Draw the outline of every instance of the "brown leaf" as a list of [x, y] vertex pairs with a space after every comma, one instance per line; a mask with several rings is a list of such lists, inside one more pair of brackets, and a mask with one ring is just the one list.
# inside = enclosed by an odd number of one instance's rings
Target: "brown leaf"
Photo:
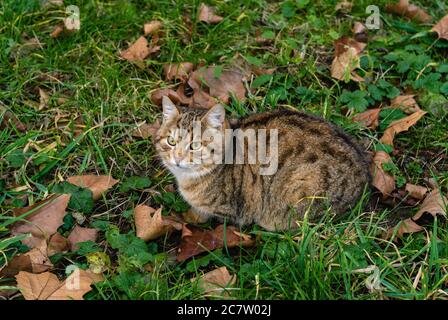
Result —
[[174, 79], [180, 80], [180, 81], [185, 82], [189, 79], [188, 78], [189, 75], [193, 69], [193, 64], [189, 62], [180, 62], [182, 63], [177, 63], [165, 64], [163, 67], [164, 72], [166, 79], [170, 81]]
[[21, 291], [26, 300], [83, 300], [83, 295], [91, 290], [91, 284], [98, 282], [103, 280], [103, 276], [92, 273], [92, 272], [79, 269], [74, 271], [62, 284], [58, 279], [57, 276], [49, 272], [37, 274], [22, 271], [15, 277], [17, 281], [17, 286]]
[[3, 267], [0, 271], [0, 277], [7, 278], [13, 277], [21, 271], [33, 272], [30, 256], [22, 254], [20, 254], [15, 256], [9, 261], [7, 265]]
[[431, 31], [437, 33], [439, 38], [445, 39], [448, 40], [448, 15], [445, 15], [437, 24], [432, 27]]
[[83, 175], [81, 176], [74, 176], [67, 178], [68, 182], [77, 186], [90, 189], [93, 194], [93, 199], [96, 200], [100, 198], [102, 194], [119, 182], [119, 181], [110, 176], [100, 175]]
[[144, 122], [140, 125], [132, 132], [132, 136], [140, 138], [147, 139], [150, 137], [154, 140], [158, 131], [160, 127], [160, 122], [158, 119], [156, 122], [151, 124], [146, 124], [148, 123]]
[[384, 197], [391, 194], [392, 191], [396, 189], [395, 181], [394, 177], [389, 174], [390, 173], [385, 172], [382, 166], [385, 163], [389, 163], [393, 161], [386, 152], [382, 151], [376, 151], [373, 160], [371, 167], [371, 173], [373, 177], [373, 181], [372, 184], [382, 193]]
[[24, 218], [25, 222], [21, 221], [17, 222], [11, 229], [11, 233], [15, 235], [31, 233], [31, 237], [22, 240], [23, 243], [32, 248], [37, 246], [41, 243], [42, 239], [47, 239], [56, 232], [59, 227], [63, 224], [63, 219], [66, 213], [66, 209], [71, 195], [64, 194], [62, 195], [53, 195], [50, 197], [29, 207], [13, 209], [15, 216], [20, 216], [38, 207], [33, 213]]
[[129, 61], [134, 62], [140, 62], [144, 61], [145, 58], [152, 53], [153, 48], [150, 48], [150, 44], [144, 36], [141, 36], [139, 39], [126, 50], [122, 52], [121, 53], [121, 57]]
[[48, 108], [48, 105], [50, 98], [49, 94], [44, 89], [38, 88], [39, 91], [40, 101], [38, 109], [40, 111], [44, 109]]
[[390, 108], [394, 108], [403, 110], [406, 113], [410, 114], [414, 113], [418, 111], [422, 111], [414, 98], [415, 95], [401, 95], [391, 100], [391, 103]]
[[79, 249], [79, 247], [76, 243], [90, 241], [95, 242], [97, 238], [98, 234], [98, 230], [93, 228], [85, 228], [77, 226], [75, 226], [68, 237], [68, 240], [70, 244], [70, 247], [71, 251], [75, 251]]
[[167, 96], [173, 103], [178, 104], [190, 105], [192, 101], [192, 99], [188, 97], [187, 97], [180, 91], [183, 86], [179, 86], [178, 90], [176, 91], [167, 88], [155, 90], [151, 95], [151, 101], [155, 104], [159, 106], [163, 105], [162, 104], [162, 100], [163, 96]]
[[445, 196], [441, 194], [439, 190], [432, 190], [426, 197], [421, 206], [419, 210], [413, 217], [414, 221], [420, 219], [425, 212], [429, 213], [434, 217], [439, 214], [446, 217], [447, 212], [446, 209], [448, 205], [448, 200]]
[[393, 146], [393, 140], [396, 134], [401, 132], [406, 131], [418, 121], [422, 116], [427, 113], [424, 111], [418, 111], [404, 118], [395, 121], [391, 123], [385, 131], [380, 141], [381, 143], [386, 144]]
[[183, 261], [189, 258], [204, 252], [224, 247], [225, 246], [224, 237], [226, 240], [226, 246], [230, 248], [240, 246], [252, 246], [256, 242], [248, 235], [237, 232], [235, 227], [228, 226], [220, 225], [213, 230], [204, 230], [197, 228], [186, 227], [183, 229], [182, 240], [179, 246], [177, 258], [178, 261]]
[[48, 243], [48, 247], [47, 250], [48, 256], [51, 256], [57, 253], [65, 252], [68, 251], [69, 247], [69, 243], [67, 239], [60, 234], [58, 233], [54, 233], [56, 234], [52, 235]]
[[154, 20], [152, 21], [144, 24], [144, 36], [155, 33], [162, 27], [162, 22], [160, 21]]
[[154, 209], [145, 205], [138, 205], [134, 210], [134, 216], [136, 228], [136, 236], [146, 241], [155, 239], [166, 234], [174, 230], [182, 230], [182, 223], [179, 222], [173, 219], [173, 217], [168, 217], [162, 216], [162, 208]]
[[426, 23], [432, 20], [432, 17], [427, 14], [424, 10], [415, 5], [410, 3], [409, 0], [401, 0], [395, 4], [390, 4], [386, 6], [386, 10], [391, 13], [409, 18], [418, 22]]
[[359, 42], [353, 39], [345, 37], [342, 37], [334, 42], [335, 50], [335, 57], [333, 60], [331, 67], [331, 76], [336, 79], [341, 80], [348, 82], [350, 79], [359, 82], [365, 80], [354, 72], [355, 69], [359, 68], [360, 64], [360, 55], [367, 44]]
[[428, 188], [421, 186], [408, 183], [407, 183], [405, 187], [405, 191], [407, 191], [411, 196], [412, 197], [419, 200], [422, 200], [425, 196], [428, 191]]
[[335, 11], [341, 11], [345, 13], [349, 13], [352, 9], [353, 5], [354, 4], [345, 0], [343, 0], [336, 4], [335, 9]]
[[354, 121], [372, 129], [376, 129], [378, 127], [379, 123], [379, 115], [381, 110], [380, 108], [376, 108], [374, 109], [370, 109], [364, 112], [355, 115], [353, 118]]
[[[399, 237], [398, 238], [403, 236], [404, 235], [402, 234], [419, 232], [424, 230], [425, 229], [416, 223], [410, 218], [404, 220], [399, 222], [397, 231], [396, 232], [396, 237]], [[388, 239], [393, 235], [397, 227], [393, 227], [395, 228], [390, 228], [386, 233], [385, 238]]]
[[50, 37], [53, 38], [57, 38], [61, 35], [64, 30], [64, 26], [61, 24], [59, 25], [57, 25], [50, 34]]
[[215, 24], [221, 22], [224, 18], [215, 14], [215, 9], [214, 7], [210, 7], [202, 3], [200, 6], [198, 14], [198, 20], [204, 22], [208, 24]]
[[215, 67], [211, 67], [204, 69], [199, 69], [192, 73], [188, 83], [194, 92], [193, 99], [193, 105], [198, 107], [209, 108], [213, 106], [217, 103], [216, 99], [224, 103], [228, 103], [230, 99], [230, 95], [232, 94], [239, 100], [244, 100], [246, 91], [242, 80], [243, 76], [240, 72], [232, 70], [224, 70], [217, 76], [215, 76]]
[[18, 119], [14, 113], [3, 106], [1, 102], [0, 103], [0, 129], [4, 129], [9, 126], [15, 128], [20, 131], [23, 132], [27, 131], [27, 129], [25, 125]]
[[225, 266], [224, 266], [211, 271], [204, 274], [198, 278], [192, 278], [191, 281], [193, 282], [197, 281], [199, 288], [204, 291], [204, 295], [217, 296], [223, 296], [229, 294], [228, 289], [235, 285], [236, 279], [235, 275], [231, 275]]

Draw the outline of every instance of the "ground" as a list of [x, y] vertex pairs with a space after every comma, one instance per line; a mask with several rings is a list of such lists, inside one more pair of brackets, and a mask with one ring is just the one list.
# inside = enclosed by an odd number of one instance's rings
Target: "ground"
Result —
[[[200, 1], [64, 1], [80, 8], [81, 28], [78, 32], [53, 38], [49, 35], [65, 15], [64, 7], [43, 5], [45, 1], [4, 0], [0, 9], [0, 105], [3, 118], [16, 116], [27, 130], [19, 130], [20, 123], [1, 126], [0, 139], [0, 267], [15, 256], [30, 249], [18, 241], [11, 241], [12, 209], [32, 204], [48, 196], [54, 186], [70, 176], [87, 174], [110, 175], [121, 181], [90, 208], [70, 209], [59, 231], [65, 237], [77, 222], [85, 218], [82, 226], [100, 229], [97, 244], [89, 243], [76, 251], [52, 255], [53, 272], [63, 279], [66, 266], [72, 264], [87, 268], [95, 255], [106, 264], [105, 280], [85, 295], [84, 299], [202, 299], [203, 294], [191, 279], [223, 265], [237, 278], [229, 299], [445, 299], [448, 294], [448, 235], [446, 223], [440, 215], [423, 222], [425, 231], [405, 234], [398, 239], [383, 236], [386, 230], [404, 217], [410, 217], [419, 209], [419, 203], [408, 203], [399, 192], [408, 183], [427, 186], [428, 178], [434, 178], [441, 191], [446, 194], [448, 183], [447, 42], [428, 30], [448, 12], [444, 1], [413, 1], [432, 17], [432, 21], [423, 23], [385, 12], [386, 5], [395, 1], [377, 1], [382, 23], [379, 29], [367, 31], [368, 41], [357, 72], [366, 80], [362, 82], [335, 80], [330, 70], [334, 54], [334, 41], [343, 36], [353, 37], [352, 28], [355, 21], [366, 23], [368, 1], [355, 1], [351, 10], [335, 10], [337, 1], [208, 1], [224, 19], [215, 25], [196, 20]], [[290, 233], [265, 232], [255, 225], [241, 231], [257, 238], [256, 246], [244, 248], [218, 249], [180, 263], [173, 261], [171, 254], [179, 240], [178, 233], [142, 244], [135, 236], [133, 210], [138, 203], [181, 213], [188, 208], [172, 187], [175, 179], [158, 163], [152, 141], [131, 136], [137, 125], [143, 121], [153, 124], [160, 115], [160, 107], [152, 102], [151, 95], [157, 89], [172, 85], [163, 76], [163, 64], [187, 61], [197, 65], [227, 65], [236, 52], [263, 69], [276, 68], [274, 74], [248, 78], [247, 86], [251, 92], [244, 101], [231, 100], [226, 107], [229, 116], [237, 117], [254, 112], [282, 108], [293, 108], [316, 114], [341, 126], [372, 151], [385, 148], [396, 165], [388, 168], [398, 184], [394, 196], [384, 200], [377, 192], [367, 193], [362, 202], [342, 219], [327, 218], [316, 224], [302, 222], [298, 231]], [[405, 117], [402, 111], [381, 110], [379, 126], [375, 131], [353, 121], [353, 116], [370, 108], [385, 107], [400, 93], [413, 93], [421, 109], [428, 112], [415, 125], [395, 137], [393, 151], [378, 141], [391, 121]], [[140, 66], [120, 58], [120, 53], [143, 34], [143, 24], [153, 20], [162, 21], [158, 44], [162, 47]], [[143, 177], [143, 186], [122, 187], [123, 181], [134, 176]], [[39, 108], [39, 87], [51, 95], [51, 100]], [[23, 45], [37, 37], [39, 45]], [[254, 41], [258, 35], [269, 39], [263, 42]], [[8, 281], [0, 278], [0, 287]]]

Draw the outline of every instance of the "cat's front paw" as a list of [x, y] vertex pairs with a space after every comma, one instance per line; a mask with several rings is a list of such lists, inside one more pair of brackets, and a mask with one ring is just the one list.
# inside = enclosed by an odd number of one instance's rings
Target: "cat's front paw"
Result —
[[204, 223], [207, 222], [210, 217], [209, 215], [201, 213], [191, 208], [191, 209], [184, 213], [183, 214], [183, 218], [187, 223], [198, 224]]

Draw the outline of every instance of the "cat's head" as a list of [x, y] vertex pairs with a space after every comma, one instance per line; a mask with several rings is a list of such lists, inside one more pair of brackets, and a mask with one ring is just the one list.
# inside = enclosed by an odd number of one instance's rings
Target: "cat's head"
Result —
[[177, 178], [190, 177], [196, 177], [207, 173], [216, 166], [217, 160], [222, 159], [225, 135], [224, 134], [226, 128], [228, 128], [228, 124], [225, 118], [225, 110], [223, 106], [218, 104], [210, 109], [188, 108], [176, 106], [168, 97], [164, 96], [162, 101], [163, 111], [163, 118], [161, 126], [157, 133], [156, 142], [156, 149], [163, 163]]

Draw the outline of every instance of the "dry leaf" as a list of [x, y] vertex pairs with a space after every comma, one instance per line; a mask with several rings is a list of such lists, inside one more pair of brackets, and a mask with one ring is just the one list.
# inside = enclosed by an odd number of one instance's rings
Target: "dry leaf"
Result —
[[334, 42], [335, 50], [335, 57], [332, 62], [331, 71], [331, 76], [336, 79], [341, 80], [347, 81], [351, 79], [358, 82], [365, 80], [353, 71], [360, 67], [360, 55], [366, 45], [365, 43], [362, 43], [350, 38], [342, 37]]
[[53, 265], [50, 260], [48, 256], [47, 249], [47, 245], [46, 240], [42, 240], [39, 246], [38, 246], [23, 254], [24, 255], [29, 257], [30, 259], [32, 271], [34, 273], [40, 273], [46, 271], [52, 267], [53, 267]]
[[155, 104], [159, 106], [163, 105], [162, 104], [162, 100], [163, 96], [167, 96], [173, 103], [178, 104], [189, 105], [193, 102], [191, 97], [186, 97], [182, 91], [183, 91], [184, 87], [180, 85], [177, 91], [172, 90], [167, 88], [155, 90], [151, 95], [151, 101]]
[[64, 26], [62, 25], [57, 25], [50, 34], [51, 39], [52, 38], [56, 38], [60, 36], [64, 30]]
[[237, 100], [244, 100], [246, 92], [243, 81], [242, 82], [243, 76], [240, 72], [233, 70], [225, 70], [215, 75], [215, 67], [211, 67], [204, 69], [199, 69], [192, 73], [188, 83], [194, 92], [193, 99], [193, 105], [198, 107], [209, 108], [213, 106], [217, 103], [216, 99], [224, 103], [228, 103], [230, 99], [231, 94], [233, 94]]
[[405, 191], [407, 191], [411, 196], [412, 197], [419, 200], [422, 200], [425, 196], [428, 191], [428, 188], [421, 186], [408, 183], [407, 183], [405, 187]]
[[171, 80], [176, 79], [185, 82], [188, 80], [189, 75], [193, 69], [193, 64], [189, 62], [180, 62], [182, 63], [177, 63], [165, 64], [163, 67], [164, 72], [166, 79], [170, 81]]
[[151, 48], [149, 43], [145, 37], [143, 36], [142, 35], [139, 39], [126, 50], [122, 52], [121, 53], [121, 57], [129, 61], [134, 62], [140, 62], [144, 61], [145, 58], [153, 52], [154, 52], [154, 48]]
[[15, 277], [17, 281], [17, 286], [21, 291], [26, 300], [83, 300], [83, 295], [91, 290], [91, 284], [98, 282], [103, 280], [103, 276], [92, 273], [92, 272], [79, 269], [74, 271], [62, 284], [58, 279], [57, 276], [49, 272], [37, 274], [22, 271]]
[[226, 239], [226, 246], [230, 248], [240, 246], [253, 246], [255, 243], [251, 236], [237, 232], [236, 227], [220, 225], [213, 230], [203, 230], [198, 228], [186, 227], [183, 228], [182, 240], [179, 246], [177, 258], [178, 261], [183, 261], [189, 258], [204, 252], [224, 247], [224, 239]]
[[[399, 222], [398, 226], [398, 230], [396, 232], [396, 237], [401, 237], [406, 233], [413, 233], [421, 231], [425, 229], [416, 223], [410, 218], [404, 220]], [[396, 226], [395, 228], [388, 229], [386, 233], [385, 238], [388, 239], [393, 235], [395, 231]]]
[[441, 194], [439, 190], [434, 190], [428, 194], [422, 204], [418, 212], [414, 215], [413, 219], [416, 220], [420, 219], [425, 212], [429, 213], [434, 217], [439, 214], [446, 217], [446, 213], [447, 213], [446, 209], [448, 205], [448, 200], [445, 196]]
[[152, 34], [158, 31], [162, 26], [162, 22], [160, 21], [155, 20], [144, 24], [144, 34], [145, 36], [151, 34]]
[[335, 11], [341, 11], [345, 13], [349, 13], [352, 9], [353, 5], [352, 3], [345, 0], [342, 1], [336, 4], [335, 9]]
[[401, 95], [391, 100], [391, 103], [390, 108], [394, 108], [403, 110], [406, 113], [410, 114], [414, 113], [418, 111], [422, 111], [414, 98], [415, 95]]
[[55, 233], [55, 234], [51, 236], [50, 241], [49, 239], [47, 250], [48, 256], [51, 256], [57, 253], [65, 252], [68, 251], [69, 247], [69, 243], [67, 239], [60, 234], [59, 233]]
[[162, 207], [156, 210], [152, 208], [145, 205], [138, 205], [134, 210], [134, 216], [136, 228], [136, 236], [146, 241], [155, 239], [166, 234], [168, 232], [175, 230], [182, 230], [182, 223], [175, 220], [171, 217], [166, 217], [162, 216]]
[[77, 226], [76, 225], [74, 229], [73, 229], [68, 237], [68, 240], [70, 244], [70, 247], [71, 251], [75, 251], [79, 249], [79, 247], [76, 243], [90, 241], [95, 242], [97, 238], [98, 234], [98, 230], [93, 228], [85, 228]]
[[87, 188], [91, 190], [93, 194], [93, 199], [98, 201], [102, 194], [119, 182], [119, 181], [110, 176], [100, 175], [84, 175], [80, 176], [73, 176], [66, 179], [70, 183], [83, 188]]
[[379, 108], [374, 108], [376, 109], [371, 109], [361, 113], [355, 115], [353, 118], [354, 121], [372, 129], [376, 129], [378, 127], [379, 123], [379, 116], [381, 109]]
[[154, 140], [158, 131], [160, 127], [160, 122], [158, 119], [156, 122], [151, 124], [146, 124], [148, 123], [144, 122], [140, 125], [132, 132], [132, 136], [140, 138], [147, 139], [150, 137]]
[[28, 131], [25, 125], [18, 119], [14, 113], [3, 106], [1, 102], [0, 103], [0, 129], [4, 129], [8, 126], [18, 128], [16, 129], [22, 132]]
[[197, 281], [199, 289], [203, 289], [204, 295], [219, 296], [228, 294], [227, 290], [231, 287], [235, 285], [236, 279], [235, 275], [231, 275], [225, 266], [224, 266], [211, 271], [204, 274], [198, 278], [192, 278], [191, 281], [193, 282]]
[[390, 4], [386, 6], [386, 10], [391, 13], [409, 18], [418, 22], [426, 23], [432, 20], [432, 17], [427, 14], [424, 10], [415, 5], [410, 3], [409, 0], [400, 0], [399, 3], [394, 4]]
[[359, 22], [355, 22], [353, 27], [352, 30], [354, 37], [355, 40], [359, 42], [366, 43], [368, 42], [368, 38], [367, 29], [363, 23]]
[[215, 24], [221, 22], [224, 18], [215, 14], [215, 8], [207, 6], [203, 2], [200, 6], [198, 16], [198, 20], [210, 24]]
[[5, 278], [9, 278], [13, 277], [21, 271], [23, 271], [32, 272], [33, 270], [31, 262], [31, 259], [29, 255], [19, 254], [20, 255], [15, 255], [8, 263], [7, 265], [3, 267], [0, 271], [0, 277]]
[[38, 88], [39, 92], [40, 100], [38, 110], [40, 111], [44, 109], [48, 108], [48, 105], [50, 98], [49, 94], [44, 90], [40, 88]]
[[380, 141], [381, 143], [386, 144], [393, 146], [393, 140], [396, 134], [401, 132], [406, 131], [418, 121], [422, 116], [427, 113], [424, 111], [418, 111], [404, 118], [395, 121], [391, 123], [385, 131]]
[[393, 161], [386, 152], [382, 151], [377, 151], [374, 156], [373, 161], [371, 167], [371, 173], [373, 177], [373, 181], [372, 184], [382, 193], [384, 197], [391, 194], [392, 191], [396, 189], [395, 181], [394, 177], [389, 174], [390, 173], [385, 172], [382, 166], [385, 163], [389, 163]]
[[437, 24], [432, 27], [431, 31], [437, 33], [439, 38], [445, 39], [448, 40], [448, 15], [445, 15]]
[[22, 240], [23, 243], [32, 248], [36, 247], [41, 243], [42, 239], [47, 239], [56, 232], [59, 227], [63, 224], [63, 219], [66, 213], [67, 206], [70, 199], [70, 195], [65, 194], [61, 195], [54, 195], [29, 207], [13, 209], [15, 216], [20, 216], [37, 207], [43, 206], [24, 218], [27, 221], [18, 221], [11, 229], [11, 233], [15, 235], [31, 233], [31, 237]]

